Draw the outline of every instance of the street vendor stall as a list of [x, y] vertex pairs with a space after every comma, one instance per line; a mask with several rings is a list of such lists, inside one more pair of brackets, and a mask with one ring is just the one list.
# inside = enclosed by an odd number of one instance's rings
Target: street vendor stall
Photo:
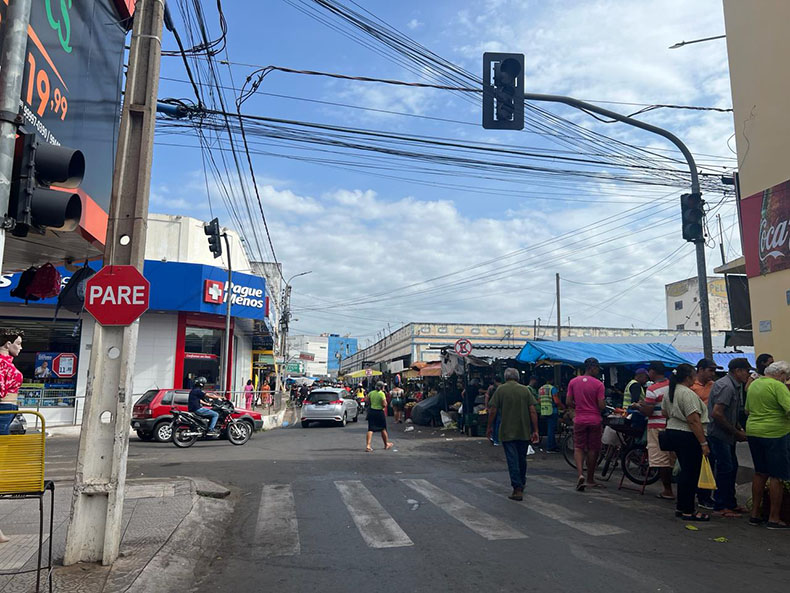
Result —
[[590, 357], [596, 357], [602, 366], [618, 366], [647, 364], [654, 361], [659, 361], [672, 367], [689, 361], [671, 345], [659, 343], [619, 343], [555, 342], [527, 341], [518, 355], [517, 360], [528, 363], [549, 362], [558, 362], [579, 367], [583, 366], [584, 360]]

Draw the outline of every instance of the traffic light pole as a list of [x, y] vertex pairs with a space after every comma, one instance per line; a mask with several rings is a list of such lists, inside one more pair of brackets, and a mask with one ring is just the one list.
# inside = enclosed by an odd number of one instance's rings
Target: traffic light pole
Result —
[[222, 375], [221, 386], [230, 396], [232, 374], [230, 369], [231, 365], [230, 359], [231, 349], [231, 317], [232, 295], [232, 271], [231, 254], [229, 240], [227, 232], [223, 232], [222, 235], [224, 239], [226, 248], [228, 263], [228, 274], [226, 290], [226, 308], [225, 331], [225, 341], [223, 354]]
[[[4, 23], [4, 36], [2, 52], [0, 56], [0, 216], [4, 217], [8, 212], [17, 130], [22, 121], [19, 112], [28, 36], [28, 31], [32, 0], [9, 0]], [[4, 260], [5, 235], [10, 221], [3, 218], [0, 222], [0, 271]]]
[[[133, 377], [139, 321], [127, 326], [103, 326], [95, 323], [91, 352], [86, 400], [64, 558], [64, 566], [84, 561], [109, 565], [117, 558], [120, 546], [132, 399]], [[142, 271], [144, 262], [153, 146], [159, 77], [164, 6], [163, 0], [138, 0], [136, 4], [127, 77], [115, 163], [104, 258], [105, 265], [131, 265]]]
[[[681, 151], [688, 164], [691, 178], [691, 194], [700, 194], [699, 178], [696, 165], [693, 157], [688, 149], [675, 135], [668, 131], [625, 115], [571, 97], [556, 95], [529, 93], [524, 93], [524, 100], [562, 103], [586, 111], [596, 113], [659, 135], [669, 140]], [[713, 358], [712, 340], [708, 297], [704, 238], [695, 241], [698, 282], [699, 288], [699, 299], [704, 356], [709, 359]]]

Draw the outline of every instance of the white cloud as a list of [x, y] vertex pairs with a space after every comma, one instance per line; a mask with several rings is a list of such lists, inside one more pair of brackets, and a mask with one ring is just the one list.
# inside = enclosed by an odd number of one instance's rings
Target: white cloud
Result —
[[413, 30], [420, 28], [424, 26], [424, 23], [415, 18], [412, 18], [407, 24], [408, 29]]

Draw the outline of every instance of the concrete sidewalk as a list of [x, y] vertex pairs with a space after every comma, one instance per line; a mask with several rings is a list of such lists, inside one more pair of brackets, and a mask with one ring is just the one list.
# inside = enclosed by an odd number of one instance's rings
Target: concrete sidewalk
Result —
[[[205, 480], [179, 479], [162, 480], [128, 480], [125, 499], [123, 535], [118, 560], [111, 566], [80, 564], [68, 567], [62, 565], [72, 488], [56, 488], [53, 551], [55, 568], [53, 572], [54, 592], [119, 593], [129, 590], [138, 593], [170, 591], [191, 587], [194, 581], [193, 571], [202, 557], [212, 553], [232, 512], [233, 504], [228, 500], [221, 500], [231, 494], [224, 487]], [[0, 501], [0, 526], [11, 541], [0, 545], [0, 573], [35, 569], [37, 546], [38, 512], [36, 499], [13, 501]], [[14, 576], [0, 575], [0, 591], [26, 593], [35, 589], [35, 573]], [[45, 500], [46, 518], [48, 522], [49, 494]], [[42, 591], [47, 590], [43, 584], [46, 575], [42, 572]]]

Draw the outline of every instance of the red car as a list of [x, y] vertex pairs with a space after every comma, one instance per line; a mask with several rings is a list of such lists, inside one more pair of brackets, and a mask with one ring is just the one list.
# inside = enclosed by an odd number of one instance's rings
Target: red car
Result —
[[[174, 407], [187, 412], [189, 390], [160, 389], [148, 390], [134, 405], [131, 423], [132, 428], [136, 430], [138, 437], [144, 441], [155, 440], [159, 442], [171, 442], [172, 432], [171, 423], [172, 419], [171, 408]], [[248, 422], [254, 431], [260, 430], [263, 424], [262, 415], [258, 412], [237, 408], [232, 417]]]

